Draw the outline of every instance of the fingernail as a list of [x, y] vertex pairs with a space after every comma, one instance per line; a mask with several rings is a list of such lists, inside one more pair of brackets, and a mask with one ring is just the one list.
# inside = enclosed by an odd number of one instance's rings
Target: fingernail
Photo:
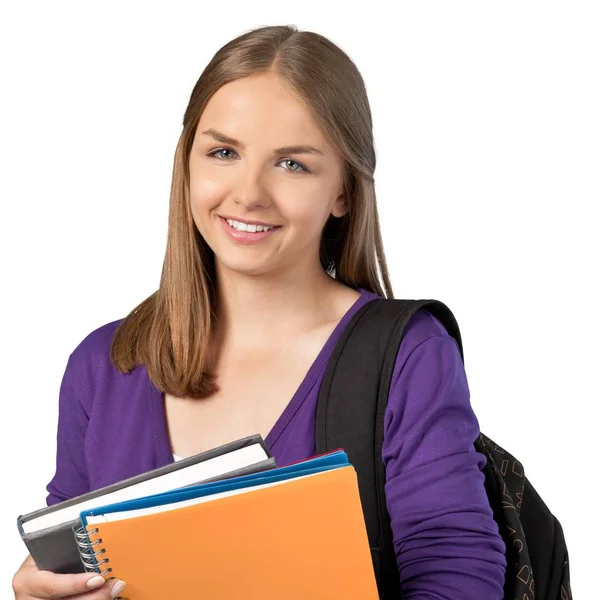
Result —
[[113, 587], [111, 591], [111, 598], [116, 598], [119, 594], [125, 588], [126, 584], [123, 580], [119, 580]]
[[90, 588], [95, 588], [99, 587], [105, 583], [105, 579], [101, 576], [100, 575], [96, 575], [88, 580], [86, 585]]

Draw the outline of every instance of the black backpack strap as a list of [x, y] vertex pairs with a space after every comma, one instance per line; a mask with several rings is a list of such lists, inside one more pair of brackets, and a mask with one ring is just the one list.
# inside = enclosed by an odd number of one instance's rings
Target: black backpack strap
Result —
[[442, 303], [436, 300], [377, 299], [366, 304], [354, 315], [339, 339], [331, 356], [320, 390], [316, 414], [316, 453], [322, 453], [343, 447], [356, 471], [376, 578], [382, 599], [391, 600], [400, 598], [399, 574], [393, 545], [385, 494], [385, 469], [382, 459], [382, 448], [384, 436], [384, 419], [395, 362], [406, 326], [416, 311], [423, 308], [441, 321], [449, 334], [456, 339], [463, 360], [462, 344], [458, 325], [451, 311]]

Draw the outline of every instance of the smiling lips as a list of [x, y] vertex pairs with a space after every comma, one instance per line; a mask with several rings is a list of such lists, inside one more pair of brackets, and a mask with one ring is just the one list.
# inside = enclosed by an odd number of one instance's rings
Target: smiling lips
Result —
[[271, 235], [281, 227], [259, 222], [245, 222], [230, 218], [220, 217], [222, 226], [228, 235], [235, 241], [242, 244], [255, 244], [262, 241]]

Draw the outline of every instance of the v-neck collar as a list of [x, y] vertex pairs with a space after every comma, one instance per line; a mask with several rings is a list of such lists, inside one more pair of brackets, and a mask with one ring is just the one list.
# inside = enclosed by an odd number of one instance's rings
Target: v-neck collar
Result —
[[[265, 439], [265, 443], [270, 451], [316, 383], [320, 374], [322, 373], [343, 330], [353, 316], [361, 306], [372, 299], [373, 294], [363, 288], [359, 288], [360, 295], [337, 324], [313, 362], [294, 394], [269, 432]], [[150, 379], [144, 366], [146, 382], [149, 388], [150, 412], [155, 445], [156, 463], [157, 467], [165, 465], [174, 461], [168, 431], [165, 410], [165, 400], [164, 393], [157, 389]]]

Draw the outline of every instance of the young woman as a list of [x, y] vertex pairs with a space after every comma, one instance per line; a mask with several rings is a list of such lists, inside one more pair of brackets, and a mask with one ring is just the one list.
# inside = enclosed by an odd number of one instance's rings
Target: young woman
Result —
[[[374, 185], [375, 155], [370, 108], [361, 76], [349, 58], [325, 37], [287, 25], [252, 30], [219, 49], [192, 91], [174, 161], [167, 246], [160, 288], [123, 319], [92, 331], [70, 355], [61, 386], [56, 471], [48, 487], [50, 505], [249, 434], [261, 433], [279, 465], [313, 456], [315, 407], [326, 363], [342, 329], [360, 307], [376, 297], [392, 297], [379, 228]], [[383, 458], [387, 471], [386, 492], [404, 598], [502, 599], [505, 568], [504, 547], [484, 491], [481, 456], [472, 447], [479, 432], [458, 347], [437, 319], [420, 310], [408, 325], [397, 360], [385, 422]], [[95, 600], [120, 594], [125, 584], [86, 574], [58, 575], [38, 570], [29, 556], [12, 581], [17, 599], [68, 597]]]

